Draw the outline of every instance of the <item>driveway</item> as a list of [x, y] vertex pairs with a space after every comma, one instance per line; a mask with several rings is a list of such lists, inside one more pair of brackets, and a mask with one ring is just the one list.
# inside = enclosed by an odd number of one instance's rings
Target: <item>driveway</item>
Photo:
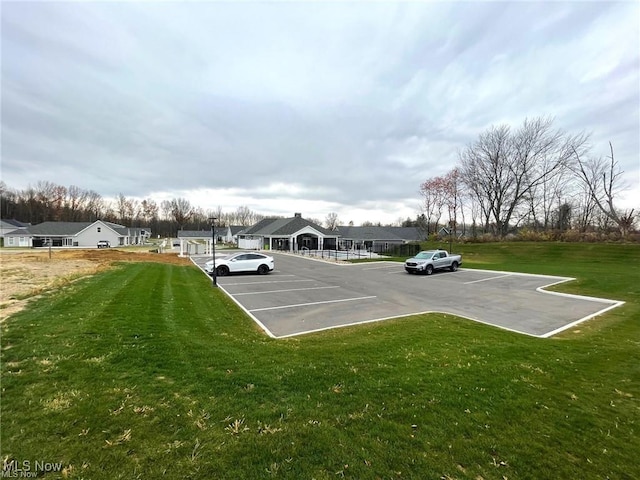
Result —
[[[440, 272], [430, 276], [408, 275], [398, 262], [383, 262], [356, 264], [336, 264], [298, 256], [274, 253], [276, 270], [267, 276], [239, 275], [218, 278], [218, 285], [271, 336], [281, 338], [333, 328], [418, 314], [435, 312], [452, 314], [512, 331], [538, 337], [548, 337], [624, 303], [618, 301], [573, 295], [544, 292], [543, 287], [567, 281], [572, 278], [469, 269], [461, 269], [456, 272]], [[193, 257], [195, 263], [201, 267], [210, 257]]]

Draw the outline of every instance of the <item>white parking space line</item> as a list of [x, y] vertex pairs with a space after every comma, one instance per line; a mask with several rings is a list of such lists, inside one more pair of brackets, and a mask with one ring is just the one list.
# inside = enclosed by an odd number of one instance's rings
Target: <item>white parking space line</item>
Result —
[[321, 287], [298, 288], [292, 289], [286, 289], [266, 291], [252, 292], [237, 293], [233, 294], [234, 296], [249, 295], [256, 295], [274, 293], [288, 292], [299, 291], [305, 291], [312, 290], [327, 289], [342, 288], [339, 286], [323, 286]]
[[344, 302], [362, 300], [368, 299], [377, 298], [377, 296], [365, 296], [363, 297], [358, 297], [336, 300], [332, 300], [316, 302], [305, 303], [299, 304], [286, 305], [271, 307], [262, 308], [247, 310], [252, 313], [255, 312], [273, 310], [291, 308], [307, 306], [325, 304]]
[[511, 274], [504, 274], [506, 275], [495, 276], [468, 282], [464, 282], [465, 285], [477, 283], [502, 278], [511, 276]]
[[[316, 281], [311, 279], [297, 279], [293, 280], [271, 281], [257, 281], [249, 282], [221, 283], [226, 286], [247, 285], [269, 284], [282, 283], [290, 283], [311, 282]], [[295, 275], [290, 275], [293, 276]]]

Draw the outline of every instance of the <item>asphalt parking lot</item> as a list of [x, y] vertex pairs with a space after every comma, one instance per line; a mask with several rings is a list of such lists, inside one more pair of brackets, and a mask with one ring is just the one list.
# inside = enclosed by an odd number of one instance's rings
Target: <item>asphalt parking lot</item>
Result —
[[[462, 268], [456, 272], [441, 272], [428, 276], [408, 275], [400, 263], [388, 262], [353, 264], [337, 264], [291, 255], [274, 253], [275, 269], [270, 275], [235, 275], [218, 278], [218, 285], [271, 336], [279, 338], [309, 333], [321, 330], [431, 312], [449, 313], [501, 328], [533, 336], [546, 338], [624, 303], [613, 300], [545, 292], [541, 288], [569, 280], [571, 278], [469, 269]], [[210, 257], [195, 257], [191, 258], [200, 268]]]

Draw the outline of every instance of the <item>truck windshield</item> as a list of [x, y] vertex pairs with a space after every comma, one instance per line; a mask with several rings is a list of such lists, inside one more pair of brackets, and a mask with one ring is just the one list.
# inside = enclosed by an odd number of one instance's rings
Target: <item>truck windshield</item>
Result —
[[435, 252], [433, 251], [425, 251], [418, 253], [415, 258], [420, 259], [429, 259], [432, 257]]

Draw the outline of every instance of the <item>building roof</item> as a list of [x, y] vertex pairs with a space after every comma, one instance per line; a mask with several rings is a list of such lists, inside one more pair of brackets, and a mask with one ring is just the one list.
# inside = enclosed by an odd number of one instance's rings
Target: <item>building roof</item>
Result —
[[[125, 227], [119, 226], [117, 227], [111, 227], [116, 231], [122, 235], [127, 236], [136, 235], [140, 235], [140, 236], [144, 233], [151, 234], [150, 228], [129, 227]], [[104, 222], [108, 225], [111, 226], [108, 222]]]
[[260, 221], [254, 225], [245, 229], [240, 233], [244, 235], [265, 236], [285, 236], [294, 234], [307, 227], [311, 227], [320, 233], [325, 236], [334, 237], [340, 236], [339, 232], [330, 231], [310, 221], [305, 219], [298, 215], [288, 218], [267, 218]]
[[[210, 238], [212, 235], [211, 229], [206, 230], [182, 230], [178, 231], [177, 238]], [[227, 227], [216, 227], [215, 230], [216, 235], [224, 235], [227, 231]]]
[[126, 226], [104, 221], [98, 220], [93, 222], [61, 222], [49, 221], [34, 225], [30, 225], [23, 229], [10, 232], [8, 235], [24, 235], [25, 233], [34, 236], [48, 236], [52, 237], [63, 236], [75, 236], [90, 226], [98, 222], [115, 231], [124, 235], [128, 235], [129, 230]]
[[23, 228], [27, 227], [31, 225], [30, 223], [26, 223], [13, 219], [0, 219], [0, 223], [4, 224], [5, 227], [10, 227]]
[[386, 227], [393, 233], [394, 233], [401, 238], [408, 241], [421, 241], [426, 239], [426, 234], [422, 233], [420, 229], [416, 227]]
[[57, 222], [49, 221], [28, 227], [28, 232], [34, 235], [65, 236], [71, 236], [77, 234], [94, 223], [95, 222]]
[[416, 227], [393, 227], [371, 226], [339, 226], [337, 228], [343, 238], [347, 239], [362, 240], [387, 240], [396, 241], [400, 240], [405, 241], [419, 241], [422, 239], [419, 231]]

